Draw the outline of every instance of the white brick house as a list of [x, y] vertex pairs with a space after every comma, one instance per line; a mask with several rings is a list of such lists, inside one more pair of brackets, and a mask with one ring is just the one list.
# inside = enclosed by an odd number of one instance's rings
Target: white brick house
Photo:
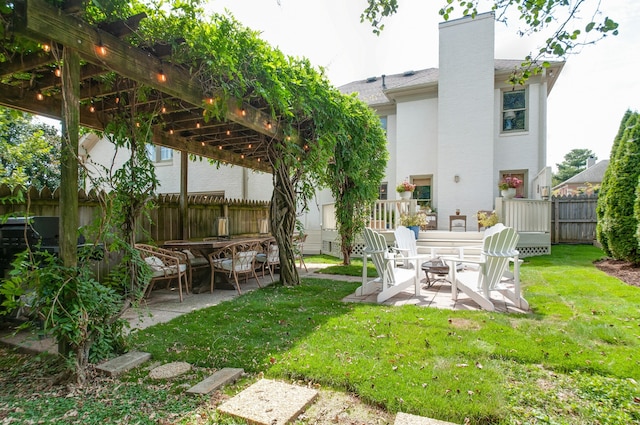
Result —
[[[440, 24], [439, 67], [359, 80], [340, 87], [343, 93], [356, 93], [376, 111], [386, 125], [390, 158], [386, 171], [386, 180], [381, 189], [381, 198], [400, 199], [394, 188], [405, 179], [419, 186], [414, 195], [422, 205], [428, 204], [439, 212], [438, 229], [448, 229], [447, 217], [459, 210], [470, 218], [479, 210], [491, 210], [499, 193], [498, 182], [504, 175], [512, 174], [525, 180], [517, 196], [540, 199], [540, 187], [551, 185], [550, 173], [538, 174], [546, 168], [546, 122], [547, 98], [564, 64], [556, 61], [540, 75], [531, 77], [525, 86], [514, 86], [507, 82], [512, 71], [521, 64], [521, 60], [494, 60], [494, 14], [488, 12], [473, 19], [465, 18]], [[475, 229], [475, 220], [469, 220], [467, 229]]]

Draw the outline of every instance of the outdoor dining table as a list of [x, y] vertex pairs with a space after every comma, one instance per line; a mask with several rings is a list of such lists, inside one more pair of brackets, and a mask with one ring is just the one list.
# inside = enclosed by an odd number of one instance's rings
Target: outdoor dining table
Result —
[[[226, 247], [231, 244], [248, 241], [258, 241], [262, 242], [272, 237], [259, 236], [261, 237], [252, 237], [216, 239], [196, 240], [174, 240], [163, 243], [163, 247], [167, 249], [180, 251], [187, 250], [198, 252], [199, 254], [208, 259], [210, 254]], [[233, 289], [233, 286], [229, 286], [228, 279], [222, 279], [224, 280], [217, 283], [224, 289]]]
[[163, 245], [164, 248], [176, 250], [197, 250], [205, 256], [212, 252], [225, 247], [233, 243], [248, 241], [263, 241], [268, 239], [271, 237], [243, 237], [245, 238], [223, 239], [195, 240], [185, 240], [165, 242]]

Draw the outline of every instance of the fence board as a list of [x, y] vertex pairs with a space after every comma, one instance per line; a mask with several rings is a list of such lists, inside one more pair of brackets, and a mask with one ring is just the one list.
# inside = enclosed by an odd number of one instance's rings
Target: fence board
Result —
[[596, 237], [596, 226], [597, 222], [596, 209], [598, 197], [596, 193], [592, 195], [582, 195], [553, 197], [552, 220], [552, 241], [557, 244], [562, 243], [584, 243], [589, 244], [593, 243]]
[[[215, 224], [217, 218], [223, 215], [223, 211], [228, 211], [229, 223], [229, 231], [231, 236], [258, 233], [258, 220], [269, 216], [269, 203], [258, 201], [234, 200], [219, 198], [204, 197], [200, 195], [190, 195], [187, 200], [188, 204], [187, 218], [189, 222], [188, 233], [183, 238], [199, 239], [211, 236], [216, 236]], [[140, 242], [150, 239], [159, 242], [180, 238], [179, 213], [178, 197], [162, 195], [158, 195], [155, 202], [156, 206], [149, 214], [149, 218], [144, 217], [140, 220], [139, 227], [136, 231], [136, 240]], [[51, 192], [48, 188], [38, 192], [32, 188], [28, 192], [29, 216], [59, 216], [59, 191]], [[101, 205], [97, 200], [97, 194], [79, 191], [79, 213], [81, 226], [89, 224], [97, 217], [102, 216]], [[0, 197], [0, 215], [12, 214], [17, 215], [24, 215], [27, 210], [27, 204], [3, 203]], [[18, 193], [19, 188], [12, 190], [4, 185], [0, 185], [0, 193], [5, 197]]]

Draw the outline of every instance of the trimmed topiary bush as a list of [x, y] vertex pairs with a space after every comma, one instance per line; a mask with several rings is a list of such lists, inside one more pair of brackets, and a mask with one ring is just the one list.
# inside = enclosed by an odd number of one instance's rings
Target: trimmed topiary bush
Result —
[[637, 196], [638, 178], [640, 174], [640, 117], [637, 112], [629, 114], [621, 129], [621, 136], [614, 145], [615, 153], [612, 157], [608, 169], [605, 192], [599, 209], [602, 215], [599, 225], [598, 238], [607, 246], [606, 251], [615, 258], [629, 261], [635, 264], [640, 264], [640, 250], [638, 244], [638, 217], [635, 213]]

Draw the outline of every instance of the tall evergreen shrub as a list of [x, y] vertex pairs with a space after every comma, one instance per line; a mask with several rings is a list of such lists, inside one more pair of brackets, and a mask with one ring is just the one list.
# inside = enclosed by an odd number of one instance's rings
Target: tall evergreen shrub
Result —
[[617, 159], [618, 149], [621, 140], [629, 120], [633, 114], [631, 110], [627, 110], [624, 115], [620, 123], [619, 129], [614, 139], [612, 148], [609, 156], [610, 160], [608, 167], [605, 171], [598, 195], [598, 201], [596, 209], [597, 222], [596, 229], [596, 236], [603, 249], [608, 256], [612, 255], [608, 242], [607, 236], [607, 232], [603, 231], [603, 228], [609, 228], [606, 215], [607, 198], [609, 195], [609, 187], [612, 181], [614, 165]]
[[633, 211], [636, 204], [636, 194], [640, 172], [640, 117], [636, 111], [627, 119], [615, 152], [614, 163], [609, 165], [610, 171], [606, 198], [604, 202], [604, 215], [601, 224], [601, 231], [606, 241], [610, 253], [614, 258], [629, 261], [635, 264], [640, 264], [640, 250], [638, 244], [638, 218]]

